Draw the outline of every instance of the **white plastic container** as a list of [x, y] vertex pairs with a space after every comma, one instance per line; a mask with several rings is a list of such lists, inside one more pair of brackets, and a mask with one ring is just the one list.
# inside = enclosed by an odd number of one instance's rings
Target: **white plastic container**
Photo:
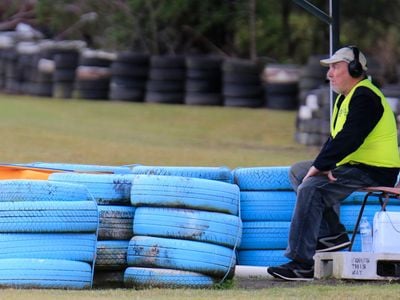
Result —
[[379, 211], [375, 213], [373, 223], [373, 251], [376, 253], [400, 253], [400, 212]]

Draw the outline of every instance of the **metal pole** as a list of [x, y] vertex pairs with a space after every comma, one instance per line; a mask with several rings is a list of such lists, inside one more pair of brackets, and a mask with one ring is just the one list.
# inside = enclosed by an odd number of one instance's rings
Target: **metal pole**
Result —
[[[329, 15], [324, 12], [306, 0], [292, 0], [297, 4], [302, 7], [321, 20], [329, 25], [329, 32], [330, 36], [329, 40], [330, 44], [329, 52], [330, 56], [334, 53], [334, 51], [338, 49], [339, 45], [340, 38], [339, 15], [340, 0], [329, 0]], [[332, 116], [332, 113], [334, 94], [330, 87], [330, 116]]]
[[[331, 21], [329, 26], [330, 30], [330, 47], [329, 52], [330, 56], [339, 48], [340, 38], [339, 6], [339, 0], [330, 0], [329, 3], [329, 9], [330, 19]], [[334, 100], [336, 96], [331, 87], [330, 85], [330, 116], [332, 116], [333, 110]]]

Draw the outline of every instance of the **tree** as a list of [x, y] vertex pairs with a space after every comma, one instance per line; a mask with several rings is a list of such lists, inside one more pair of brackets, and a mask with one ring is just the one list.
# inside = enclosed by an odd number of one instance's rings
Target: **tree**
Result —
[[[15, 26], [17, 16], [22, 16], [25, 21], [43, 30], [52, 39], [85, 39], [91, 47], [114, 51], [127, 49], [155, 54], [174, 53], [211, 53], [255, 59], [265, 57], [270, 61], [294, 63], [304, 63], [311, 54], [328, 54], [329, 34], [327, 25], [297, 5], [291, 0], [162, 0], [27, 0], [5, 0], [0, 3], [0, 14], [4, 31]], [[369, 54], [374, 55], [379, 54], [387, 66], [393, 69], [398, 62], [400, 33], [398, 30], [400, 10], [399, 0], [354, 0], [341, 2], [341, 44], [356, 44]], [[328, 0], [313, 0], [312, 3], [323, 10], [328, 12]]]

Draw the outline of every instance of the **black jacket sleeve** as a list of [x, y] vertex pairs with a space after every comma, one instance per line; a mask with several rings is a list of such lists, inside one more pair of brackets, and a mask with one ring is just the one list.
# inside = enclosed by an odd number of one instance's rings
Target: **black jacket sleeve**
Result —
[[379, 97], [369, 89], [364, 87], [358, 87], [355, 91], [349, 103], [349, 111], [343, 129], [333, 138], [331, 137], [324, 145], [315, 160], [313, 165], [320, 171], [326, 171], [334, 169], [337, 163], [360, 147], [366, 138], [376, 125], [382, 116], [384, 110]]

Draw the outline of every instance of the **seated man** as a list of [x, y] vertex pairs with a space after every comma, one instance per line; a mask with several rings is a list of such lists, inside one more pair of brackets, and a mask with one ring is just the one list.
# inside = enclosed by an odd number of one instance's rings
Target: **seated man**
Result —
[[297, 194], [297, 200], [291, 223], [288, 245], [285, 255], [292, 260], [289, 263], [275, 267], [269, 267], [268, 271], [272, 276], [286, 280], [311, 280], [314, 276], [314, 264], [313, 257], [316, 251], [334, 251], [348, 247], [350, 243], [345, 227], [339, 221], [338, 209], [340, 202], [354, 191], [363, 187], [372, 186], [394, 186], [397, 180], [400, 164], [397, 136], [396, 122], [392, 111], [383, 94], [366, 76], [367, 64], [365, 56], [354, 46], [340, 48], [330, 58], [321, 60], [321, 64], [329, 67], [327, 74], [332, 88], [338, 95], [333, 110], [331, 121], [331, 135], [313, 162], [302, 162], [292, 166], [290, 175], [293, 186]]

